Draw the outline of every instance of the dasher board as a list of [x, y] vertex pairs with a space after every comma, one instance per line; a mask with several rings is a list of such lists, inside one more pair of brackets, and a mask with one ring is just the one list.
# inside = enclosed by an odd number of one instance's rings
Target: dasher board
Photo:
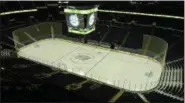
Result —
[[123, 51], [113, 50], [92, 45], [84, 44], [57, 38], [59, 39], [47, 39], [41, 40], [23, 47], [19, 49], [18, 54], [21, 57], [29, 59], [44, 64], [70, 72], [81, 76], [90, 78], [114, 87], [121, 88], [130, 91], [147, 91], [152, 89], [156, 87], [159, 81], [161, 74], [163, 68], [161, 64], [155, 60], [148, 57]]

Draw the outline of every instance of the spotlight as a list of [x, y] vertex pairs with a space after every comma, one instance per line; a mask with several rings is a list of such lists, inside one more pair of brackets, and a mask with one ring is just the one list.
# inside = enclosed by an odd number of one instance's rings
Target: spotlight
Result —
[[14, 24], [12, 23], [16, 22], [15, 18], [13, 18], [9, 20], [8, 24]]
[[30, 19], [34, 19], [35, 17], [34, 16], [30, 16]]
[[1, 70], [5, 70], [5, 68], [3, 67], [1, 67]]
[[156, 22], [153, 22], [152, 25], [155, 26], [156, 26]]

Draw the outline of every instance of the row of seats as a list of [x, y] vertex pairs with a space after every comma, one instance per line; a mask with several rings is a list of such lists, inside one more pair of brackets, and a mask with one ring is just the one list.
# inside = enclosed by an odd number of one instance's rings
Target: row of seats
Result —
[[2, 49], [4, 50], [0, 50], [0, 58], [11, 57], [13, 57], [15, 55], [12, 50], [8, 49]]
[[174, 62], [170, 64], [167, 64], [163, 72], [162, 73], [162, 74], [159, 85], [158, 86], [157, 90], [154, 91], [160, 94], [164, 94], [163, 95], [179, 100], [182, 101], [184, 100], [183, 96], [184, 98], [183, 92], [184, 94], [184, 84], [183, 80], [184, 76], [184, 68], [183, 63], [185, 62], [180, 61]]

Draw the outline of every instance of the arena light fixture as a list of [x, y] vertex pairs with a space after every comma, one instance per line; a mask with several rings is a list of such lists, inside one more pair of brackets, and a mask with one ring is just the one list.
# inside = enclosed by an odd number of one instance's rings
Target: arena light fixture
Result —
[[28, 9], [26, 10], [20, 10], [14, 11], [4, 12], [0, 13], [1, 16], [6, 15], [14, 14], [21, 13], [32, 12], [36, 12], [38, 10], [36, 9]]
[[178, 16], [167, 15], [161, 14], [154, 14], [146, 13], [134, 12], [122, 11], [108, 10], [100, 10], [100, 9], [97, 11], [102, 12], [115, 13], [119, 13], [123, 14], [134, 15], [147, 16], [157, 17], [168, 18], [176, 19], [180, 19], [184, 20], [184, 17]]

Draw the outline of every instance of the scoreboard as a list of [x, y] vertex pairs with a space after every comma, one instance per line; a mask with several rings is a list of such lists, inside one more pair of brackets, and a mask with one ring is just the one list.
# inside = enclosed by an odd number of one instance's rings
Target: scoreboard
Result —
[[66, 15], [66, 19], [68, 28], [68, 32], [69, 32], [81, 35], [86, 35], [94, 31], [95, 30], [95, 26], [97, 15], [97, 10], [98, 10], [97, 6], [89, 7], [90, 8], [80, 7], [70, 6], [66, 8], [65, 7], [64, 11]]

